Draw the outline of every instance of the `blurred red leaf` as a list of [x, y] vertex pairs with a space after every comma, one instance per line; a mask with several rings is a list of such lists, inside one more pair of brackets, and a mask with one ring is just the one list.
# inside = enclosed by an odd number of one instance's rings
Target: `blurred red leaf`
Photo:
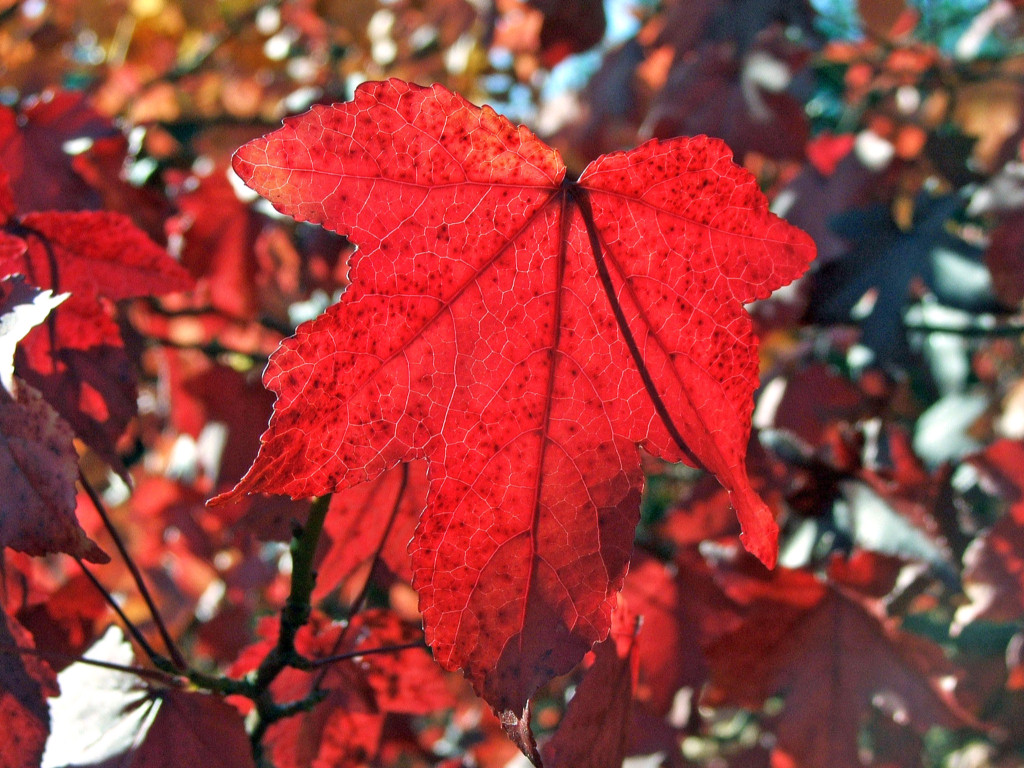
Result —
[[965, 460], [975, 467], [1006, 504], [1008, 514], [1024, 525], [1024, 478], [1021, 474], [1021, 468], [1024, 464], [1024, 441], [1005, 439], [1000, 439], [991, 444], [982, 452], [969, 457]]
[[999, 300], [1009, 307], [1018, 307], [1024, 298], [1024, 240], [1024, 213], [1016, 212], [1002, 218], [992, 234], [990, 242], [985, 254], [985, 260], [992, 277], [994, 291]]
[[957, 611], [957, 622], [961, 624], [981, 618], [996, 621], [1017, 621], [1024, 613], [1024, 522], [1008, 514], [981, 536], [973, 541], [965, 553], [963, 579], [965, 591], [973, 602]]
[[544, 764], [556, 768], [574, 768], [585, 765], [589, 768], [621, 768], [626, 752], [628, 731], [631, 721], [632, 699], [637, 680], [638, 662], [636, 641], [639, 625], [636, 615], [631, 612], [623, 600], [612, 612], [612, 625], [609, 637], [594, 647], [594, 660], [572, 698], [555, 734], [542, 750]]
[[737, 610], [715, 583], [707, 563], [693, 548], [681, 550], [673, 567], [649, 558], [635, 559], [622, 591], [630, 608], [643, 620], [643, 630], [635, 641], [639, 667], [639, 684], [637, 695], [651, 713], [661, 716], [668, 715], [678, 691], [686, 686], [697, 692], [707, 679], [708, 669], [702, 648], [727, 632], [735, 629], [740, 620]]
[[846, 254], [852, 245], [832, 228], [833, 218], [850, 210], [863, 207], [882, 196], [878, 187], [883, 171], [870, 168], [862, 162], [856, 151], [850, 151], [837, 161], [832, 173], [824, 173], [818, 166], [825, 163], [822, 158], [812, 155], [808, 163], [777, 197], [775, 204], [777, 210], [789, 221], [805, 230], [818, 246], [818, 264], [834, 260]]
[[79, 140], [82, 149], [95, 140], [119, 134], [112, 123], [89, 106], [85, 95], [69, 91], [48, 91], [28, 100], [19, 112], [0, 105], [0, 172], [6, 171], [10, 178], [17, 210], [22, 213], [43, 210], [92, 209], [100, 206], [100, 196], [73, 168], [73, 156], [66, 151], [69, 142]]
[[808, 142], [806, 148], [807, 158], [811, 165], [823, 176], [831, 176], [836, 170], [841, 160], [848, 155], [854, 146], [855, 138], [854, 134], [836, 134], [826, 131], [821, 133]]
[[785, 375], [774, 378], [762, 392], [762, 398], [771, 393], [771, 403], [760, 399], [756, 425], [761, 429], [769, 428], [785, 430], [795, 435], [812, 449], [821, 446], [831, 425], [835, 422], [853, 423], [871, 413], [862, 390], [847, 379], [823, 364], [811, 363]]
[[855, 591], [867, 597], [882, 598], [889, 594], [895, 586], [905, 562], [898, 558], [865, 550], [858, 550], [848, 556], [834, 554], [828, 565], [828, 573], [830, 580], [834, 583]]
[[[738, 61], [730, 46], [709, 49], [703, 56], [678, 59], [668, 76], [667, 82], [652, 104], [642, 130], [642, 135], [663, 138], [681, 135], [705, 134], [724, 140], [740, 158], [753, 151], [777, 159], [803, 159], [809, 132], [809, 126], [802, 104], [773, 83], [765, 87], [759, 80], [787, 79], [792, 75], [783, 54], [769, 45], [757, 56]], [[763, 76], [757, 73], [760, 68], [770, 73]]]
[[198, 281], [197, 292], [200, 297], [206, 297], [213, 308], [232, 317], [252, 318], [258, 306], [255, 281], [257, 276], [254, 243], [262, 225], [262, 218], [239, 200], [227, 176], [227, 168], [221, 167], [202, 177], [191, 177], [175, 200], [181, 213], [167, 225], [172, 233], [182, 238], [181, 263]]
[[212, 468], [217, 488], [230, 487], [240, 479], [248, 467], [248, 459], [259, 446], [259, 438], [272, 412], [273, 398], [261, 385], [255, 371], [250, 375], [216, 363], [198, 350], [165, 350], [163, 360], [168, 381], [172, 423], [178, 431], [198, 439], [204, 430], [215, 424], [226, 429], [224, 444], [220, 453], [218, 466]]
[[551, 68], [570, 55], [584, 51], [598, 44], [604, 36], [606, 21], [603, 3], [584, 0], [529, 0], [529, 4], [541, 12], [543, 17], [539, 38], [541, 59], [546, 67]]
[[819, 599], [809, 604], [793, 592], [792, 576], [778, 583], [787, 587], [779, 592], [767, 581], [742, 627], [708, 647], [713, 679], [706, 700], [715, 705], [730, 703], [759, 709], [768, 697], [785, 696], [784, 709], [775, 729], [777, 739], [773, 763], [811, 768], [861, 768], [857, 735], [872, 706], [880, 706], [889, 716], [922, 731], [933, 725], [956, 727], [974, 722], [935, 681], [950, 669], [939, 646], [900, 631], [856, 600], [834, 589], [813, 588]]
[[[118, 134], [97, 138], [83, 151], [73, 156], [71, 163], [75, 172], [99, 194], [102, 208], [129, 216], [153, 241], [162, 242], [165, 236], [165, 222], [172, 212], [172, 206], [163, 190], [158, 184], [134, 185], [126, 179], [129, 145], [124, 135]], [[80, 203], [75, 207], [85, 207]]]
[[35, 648], [30, 634], [12, 618], [0, 609], [0, 723], [4, 723], [0, 735], [0, 768], [38, 768], [50, 729], [50, 719], [45, 697], [56, 695], [58, 691], [54, 674], [38, 657], [18, 654], [16, 648]]

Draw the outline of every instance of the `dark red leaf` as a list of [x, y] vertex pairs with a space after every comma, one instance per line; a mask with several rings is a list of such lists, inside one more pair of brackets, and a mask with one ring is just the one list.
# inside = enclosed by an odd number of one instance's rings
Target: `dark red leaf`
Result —
[[51, 670], [37, 657], [17, 654], [14, 648], [34, 648], [31, 635], [13, 619], [0, 610], [0, 723], [4, 724], [0, 732], [0, 768], [38, 768], [50, 729], [50, 718], [45, 697], [58, 694], [56, 679]]
[[9, 174], [18, 211], [61, 210], [99, 207], [100, 196], [73, 170], [73, 158], [64, 149], [67, 143], [74, 140], [89, 141], [118, 134], [109, 119], [100, 115], [89, 106], [83, 94], [69, 91], [47, 92], [26, 101], [19, 113], [7, 107], [0, 107], [0, 167]]
[[667, 460], [699, 460], [729, 489], [750, 549], [774, 563], [776, 527], [770, 512], [750, 487], [743, 465], [757, 366], [754, 338], [743, 305], [794, 279], [814, 255], [810, 240], [772, 215], [752, 176], [735, 166], [725, 145], [705, 137], [658, 142], [596, 159], [576, 183], [567, 181], [561, 159], [528, 131], [437, 86], [425, 89], [395, 80], [361, 85], [353, 102], [314, 110], [238, 151], [235, 170], [283, 211], [351, 235], [361, 249], [352, 260], [352, 284], [340, 303], [298, 331], [273, 357], [264, 380], [279, 397], [256, 464], [230, 495], [258, 491], [311, 496], [355, 485], [407, 459], [429, 459], [429, 501], [413, 546], [413, 570], [430, 643], [442, 665], [461, 666], [494, 707], [519, 713], [537, 686], [572, 667], [608, 629], [611, 606], [627, 565], [641, 488], [638, 445]]
[[[220, 768], [254, 768], [251, 751], [241, 718], [235, 710], [216, 696], [186, 690], [154, 688], [129, 674], [97, 667], [78, 662], [59, 674], [62, 695], [50, 702], [53, 731], [59, 735], [48, 742], [45, 763], [54, 768], [167, 768], [181, 766], [216, 766]], [[117, 629], [111, 629], [85, 656], [122, 665], [131, 665], [134, 661], [131, 649]]]
[[[46, 327], [36, 330], [26, 344], [23, 376], [39, 389], [50, 404], [69, 421], [76, 433], [119, 472], [126, 472], [117, 454], [116, 441], [136, 411], [136, 387], [134, 372], [121, 348], [120, 334], [111, 317], [109, 307], [101, 302], [183, 290], [191, 286], [191, 277], [123, 214], [107, 212], [46, 212], [7, 217], [0, 224], [5, 239], [0, 239], [0, 279], [21, 273], [35, 286], [74, 294]], [[13, 247], [20, 240], [25, 246], [20, 249]]]
[[109, 559], [79, 526], [75, 516], [76, 500], [75, 484], [78, 476], [78, 456], [74, 448], [71, 429], [35, 390], [22, 383], [17, 388], [16, 400], [0, 392], [0, 484], [4, 489], [0, 497], [0, 545], [35, 555], [64, 552], [95, 562], [105, 562]]
[[64, 300], [25, 284], [20, 278], [0, 281], [0, 485], [5, 490], [0, 496], [0, 547], [9, 547], [35, 555], [64, 552], [96, 562], [106, 562], [108, 558], [85, 534], [75, 518], [78, 462], [71, 428], [34, 388], [13, 377], [13, 359], [18, 343], [37, 326], [45, 321], [50, 310]]
[[768, 581], [749, 618], [741, 628], [708, 648], [713, 675], [707, 701], [716, 704], [732, 703], [759, 709], [768, 697], [785, 696], [785, 706], [777, 725], [774, 764], [815, 768], [860, 768], [858, 737], [861, 725], [873, 706], [881, 705], [888, 716], [922, 731], [935, 724], [956, 727], [973, 722], [936, 680], [950, 671], [941, 649], [928, 641], [896, 630], [891, 624], [848, 596], [831, 589], [809, 607], [797, 607], [788, 588], [775, 599]]
[[138, 394], [135, 367], [125, 351], [118, 326], [105, 308], [95, 300], [72, 295], [62, 305], [49, 324], [34, 331], [20, 347], [15, 366], [22, 377], [42, 394], [72, 428], [73, 432], [119, 472], [125, 472], [116, 448], [117, 441], [137, 411]]
[[613, 610], [610, 637], [594, 647], [594, 662], [579, 685], [555, 734], [542, 751], [544, 763], [552, 768], [574, 768], [581, 765], [590, 768], [621, 768], [625, 757], [633, 694], [636, 685], [638, 668], [637, 645], [638, 619], [623, 602]]
[[642, 618], [643, 630], [635, 642], [639, 665], [639, 684], [637, 696], [653, 714], [664, 716], [668, 714], [678, 691], [686, 686], [697, 692], [706, 680], [708, 671], [702, 648], [725, 633], [736, 628], [740, 620], [737, 610], [716, 585], [706, 562], [694, 549], [683, 549], [673, 569], [649, 557], [633, 561], [622, 592], [632, 610]]
[[580, 0], [530, 0], [530, 4], [544, 14], [539, 37], [541, 59], [545, 66], [552, 67], [570, 55], [584, 51], [598, 44], [604, 36], [606, 21], [603, 3], [587, 2]]
[[863, 393], [857, 386], [825, 365], [812, 363], [789, 374], [775, 378], [762, 390], [756, 422], [759, 429], [771, 428], [785, 430], [794, 434], [811, 447], [816, 448], [823, 443], [832, 422], [855, 423], [858, 419], [871, 415]]
[[272, 398], [260, 384], [257, 375], [248, 375], [211, 361], [207, 355], [191, 350], [167, 350], [163, 356], [168, 376], [172, 424], [181, 432], [199, 438], [204, 428], [213, 422], [222, 425], [227, 433], [215, 479], [219, 488], [229, 487], [238, 481], [246, 471], [248, 458], [259, 445], [259, 438], [272, 411]]
[[783, 215], [813, 237], [818, 249], [818, 263], [832, 261], [844, 255], [850, 249], [850, 243], [831, 228], [833, 218], [852, 209], [863, 207], [880, 196], [879, 188], [884, 170], [869, 168], [854, 150], [837, 160], [835, 168], [827, 174], [819, 166], [823, 161], [810, 156], [810, 162], [777, 197], [776, 206], [781, 206]]
[[783, 90], [765, 88], [758, 82], [757, 67], [768, 67], [792, 76], [787, 62], [789, 45], [778, 46], [781, 36], [759, 43], [757, 55], [739, 61], [732, 46], [720, 46], [708, 49], [702, 56], [677, 59], [664, 86], [652, 104], [644, 124], [644, 135], [662, 138], [685, 134], [705, 134], [723, 139], [741, 159], [749, 152], [757, 152], [772, 158], [802, 159], [810, 128], [802, 104]]
[[75, 657], [82, 653], [97, 638], [100, 620], [108, 616], [110, 609], [103, 596], [87, 578], [84, 574], [76, 574], [49, 595], [45, 601], [24, 606], [18, 611], [17, 618], [32, 634], [39, 647], [69, 656], [67, 662], [51, 661], [51, 666], [59, 672]]
[[383, 733], [384, 716], [378, 713], [354, 711], [346, 694], [341, 691], [332, 691], [322, 703], [309, 713], [278, 722], [269, 728], [264, 740], [276, 768], [318, 768], [322, 765], [349, 768], [370, 764], [380, 745]]

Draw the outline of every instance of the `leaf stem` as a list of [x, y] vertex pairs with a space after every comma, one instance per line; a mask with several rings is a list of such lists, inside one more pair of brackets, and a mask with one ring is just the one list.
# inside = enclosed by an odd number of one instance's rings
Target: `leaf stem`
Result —
[[140, 594], [147, 606], [159, 633], [175, 667], [179, 671], [186, 670], [188, 666], [173, 640], [163, 619], [143, 579], [141, 572], [131, 557], [120, 535], [114, 526], [99, 495], [79, 468], [79, 480], [101, 518], [130, 573]]
[[88, 568], [83, 560], [76, 556], [72, 556], [92, 585], [96, 588], [119, 617], [128, 632], [155, 666], [159, 669], [169, 672], [175, 671], [173, 664], [161, 654], [157, 653], [144, 636], [139, 628], [130, 620], [114, 597], [107, 590], [98, 579]]
[[13, 645], [0, 644], [0, 654], [11, 655], [28, 655], [42, 658], [79, 663], [134, 675], [141, 678], [157, 681], [169, 685], [180, 685], [179, 678], [171, 674], [158, 670], [125, 665], [58, 652]]
[[309, 660], [303, 668], [308, 669], [315, 669], [336, 662], [373, 655], [398, 652], [411, 649], [426, 649], [427, 647], [423, 641], [417, 640], [401, 644], [382, 646], [366, 649], [362, 649], [315, 659]]

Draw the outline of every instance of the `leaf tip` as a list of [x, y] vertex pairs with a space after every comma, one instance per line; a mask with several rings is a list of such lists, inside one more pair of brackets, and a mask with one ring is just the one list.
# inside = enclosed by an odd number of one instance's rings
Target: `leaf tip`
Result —
[[254, 175], [256, 163], [253, 157], [254, 144], [264, 139], [256, 139], [244, 145], [235, 151], [231, 160], [231, 167], [234, 172], [246, 185], [251, 186], [251, 181]]
[[237, 502], [242, 494], [237, 486], [230, 490], [219, 494], [208, 500], [204, 505], [208, 508], [223, 506]]
[[756, 557], [769, 569], [773, 569], [777, 563], [779, 528], [771, 511], [762, 499], [749, 486], [745, 489], [734, 489], [730, 495], [730, 500], [737, 513], [742, 529], [740, 539], [745, 549]]
[[741, 541], [745, 549], [756, 557], [770, 570], [774, 569], [777, 563], [778, 554], [777, 527], [775, 533], [769, 537], [763, 536], [751, 536], [744, 532], [740, 536]]
[[81, 556], [83, 560], [96, 564], [106, 564], [111, 562], [111, 557], [94, 542], [86, 537], [85, 542], [83, 546], [84, 550]]

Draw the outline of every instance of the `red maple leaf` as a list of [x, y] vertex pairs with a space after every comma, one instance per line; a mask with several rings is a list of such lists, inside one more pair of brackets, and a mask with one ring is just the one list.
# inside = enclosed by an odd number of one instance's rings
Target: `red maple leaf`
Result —
[[519, 713], [539, 684], [572, 668], [593, 643], [607, 636], [612, 605], [626, 570], [642, 487], [639, 447], [665, 459], [703, 464], [729, 489], [750, 549], [768, 564], [776, 559], [776, 524], [745, 476], [744, 459], [758, 360], [745, 303], [764, 296], [802, 273], [815, 252], [809, 238], [772, 215], [751, 174], [735, 166], [724, 143], [705, 137], [649, 142], [634, 150], [601, 156], [573, 183], [558, 155], [527, 130], [436, 85], [426, 89], [395, 80], [358, 87], [353, 102], [315, 109], [239, 150], [233, 164], [240, 176], [284, 212], [347, 234], [361, 249], [351, 262], [351, 284], [342, 301], [281, 345], [263, 378], [279, 399], [254, 466], [228, 497], [256, 491], [311, 497], [358, 484], [405, 460], [428, 458], [429, 500], [410, 551], [428, 639], [442, 665], [461, 668], [496, 709]]

